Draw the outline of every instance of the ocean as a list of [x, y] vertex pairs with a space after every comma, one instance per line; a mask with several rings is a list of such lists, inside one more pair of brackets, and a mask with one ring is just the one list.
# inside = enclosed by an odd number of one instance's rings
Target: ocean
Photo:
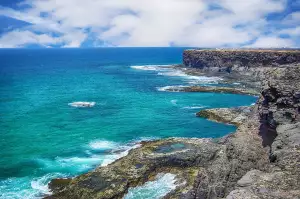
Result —
[[[201, 85], [218, 85], [219, 78], [190, 76], [168, 66], [181, 63], [184, 48], [99, 48], [97, 49], [0, 49], [0, 56], [0, 199], [39, 198], [50, 193], [46, 185], [52, 178], [63, 177], [73, 177], [88, 171], [100, 165], [104, 166], [127, 154], [130, 149], [137, 147], [140, 141], [172, 137], [195, 137], [199, 138], [220, 137], [235, 131], [236, 127], [209, 121], [205, 119], [196, 117], [195, 113], [206, 108], [229, 107], [253, 104], [257, 99], [252, 96], [229, 94], [166, 92], [165, 88], [172, 86]], [[154, 188], [161, 189], [164, 185], [163, 177], [160, 181], [145, 185], [147, 189], [140, 188], [143, 193], [152, 192]], [[139, 195], [139, 189], [131, 191], [127, 198], [146, 198]], [[91, 107], [78, 107], [76, 102], [90, 102]]]

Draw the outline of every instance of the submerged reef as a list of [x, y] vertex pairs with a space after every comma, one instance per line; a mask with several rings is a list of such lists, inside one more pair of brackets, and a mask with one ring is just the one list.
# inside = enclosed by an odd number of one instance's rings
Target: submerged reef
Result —
[[257, 103], [251, 107], [241, 107], [230, 109], [212, 109], [200, 111], [197, 116], [236, 125], [238, 129], [233, 133], [218, 139], [172, 138], [153, 141], [142, 142], [141, 147], [131, 150], [128, 155], [106, 166], [101, 167], [72, 179], [55, 179], [50, 184], [53, 194], [47, 199], [64, 199], [69, 198], [76, 199], [123, 198], [131, 187], [135, 187], [154, 180], [159, 173], [170, 173], [176, 175], [176, 187], [163, 198], [205, 199], [225, 198], [230, 199], [261, 198], [274, 198], [279, 199], [300, 198], [300, 51], [252, 50], [189, 50], [184, 52], [184, 63], [186, 67], [195, 67], [204, 73], [214, 71], [221, 73], [225, 72], [227, 76], [237, 77], [247, 79], [255, 79], [254, 83], [260, 83], [260, 93]]

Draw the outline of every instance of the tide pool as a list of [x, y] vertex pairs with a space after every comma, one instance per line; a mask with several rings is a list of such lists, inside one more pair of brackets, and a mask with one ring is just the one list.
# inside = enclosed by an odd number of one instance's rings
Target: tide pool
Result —
[[[219, 137], [235, 131], [236, 127], [217, 123], [195, 117], [195, 112], [205, 108], [230, 107], [253, 104], [257, 99], [253, 97], [229, 94], [164, 92], [163, 88], [169, 86], [180, 86], [217, 83], [218, 78], [197, 77], [185, 75], [180, 71], [171, 68], [167, 65], [181, 63], [183, 48], [101, 48], [99, 49], [17, 49], [13, 50], [5, 49], [0, 49], [0, 157], [0, 198], [6, 199], [15, 198], [39, 198], [48, 193], [47, 183], [53, 178], [60, 177], [71, 177], [88, 171], [100, 165], [106, 165], [127, 154], [130, 149], [139, 146], [138, 141], [145, 140], [172, 137]], [[94, 106], [88, 107], [78, 107], [69, 105], [75, 102], [95, 102]], [[134, 199], [134, 194], [129, 196]]]

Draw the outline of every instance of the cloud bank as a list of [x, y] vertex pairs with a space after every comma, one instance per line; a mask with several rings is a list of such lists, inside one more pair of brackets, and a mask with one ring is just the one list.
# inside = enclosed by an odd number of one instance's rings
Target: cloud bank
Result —
[[300, 25], [300, 12], [294, 10], [297, 4], [292, 4], [287, 0], [176, 0], [85, 0], [26, 0], [13, 7], [0, 7], [0, 16], [26, 22], [24, 26], [3, 29], [0, 38], [0, 47], [5, 48], [23, 47], [34, 45], [45, 47], [68, 47], [137, 46], [182, 46], [205, 47], [299, 47]]

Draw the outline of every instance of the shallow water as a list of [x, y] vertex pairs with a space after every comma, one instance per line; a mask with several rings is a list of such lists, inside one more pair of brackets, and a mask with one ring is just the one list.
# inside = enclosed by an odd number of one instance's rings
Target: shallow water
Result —
[[[183, 48], [102, 48], [100, 49], [58, 49], [0, 50], [0, 127], [1, 131], [0, 144], [0, 198], [37, 198], [49, 192], [46, 185], [51, 178], [60, 177], [74, 176], [92, 169], [99, 165], [105, 165], [120, 157], [125, 156], [130, 148], [137, 147], [140, 140], [170, 137], [219, 137], [234, 131], [234, 126], [216, 123], [195, 117], [195, 113], [204, 108], [227, 107], [249, 105], [255, 102], [256, 97], [227, 94], [201, 93], [180, 93], [164, 92], [158, 88], [172, 86], [216, 83], [219, 79], [215, 78], [188, 76], [177, 70], [172, 69], [167, 66], [157, 66], [181, 63]], [[95, 106], [87, 107], [75, 107], [67, 105], [74, 102], [95, 102]]]

